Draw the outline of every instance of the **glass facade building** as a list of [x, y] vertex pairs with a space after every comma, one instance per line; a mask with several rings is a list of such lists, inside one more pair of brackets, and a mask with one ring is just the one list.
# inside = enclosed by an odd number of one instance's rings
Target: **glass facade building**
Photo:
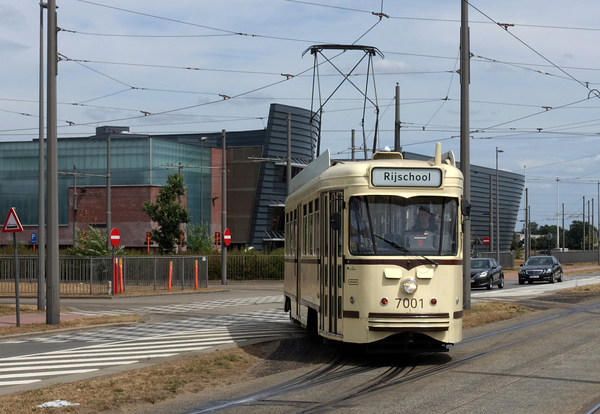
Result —
[[[110, 168], [111, 186], [164, 186], [168, 176], [181, 170], [187, 190], [186, 207], [191, 218], [190, 224], [208, 223], [213, 231], [221, 231], [221, 214], [215, 212], [221, 202], [221, 166], [222, 133], [145, 135], [131, 133], [128, 126], [104, 126], [97, 128], [94, 136], [58, 140], [58, 158], [59, 226], [69, 226], [72, 219], [73, 198], [74, 172], [78, 194], [84, 193], [86, 197], [106, 186], [108, 137], [110, 140]], [[274, 239], [282, 245], [284, 237], [277, 237], [283, 205], [287, 192], [285, 169], [287, 153], [287, 115], [291, 115], [291, 153], [293, 166], [300, 159], [304, 165], [312, 160], [316, 141], [318, 118], [308, 110], [272, 103], [266, 128], [259, 130], [226, 132], [227, 160], [227, 225], [232, 235], [232, 244], [260, 249]], [[15, 208], [23, 226], [38, 226], [38, 186], [39, 140], [24, 142], [0, 142], [0, 215], [6, 215], [11, 206]], [[127, 208], [127, 193], [111, 191], [111, 211], [117, 204], [122, 210]], [[77, 220], [79, 229], [83, 222], [92, 222], [101, 227], [106, 221], [101, 212], [106, 208], [96, 203], [97, 211], [93, 220]], [[144, 240], [143, 233], [150, 229], [132, 228], [135, 223], [130, 216], [125, 226], [131, 232], [141, 232], [134, 238], [140, 243]], [[127, 213], [138, 213], [133, 210], [139, 209], [140, 219], [149, 220], [137, 203]], [[119, 224], [119, 218], [112, 214], [112, 228]], [[65, 235], [60, 244], [70, 244]]]
[[[110, 132], [110, 162], [111, 186], [156, 185], [165, 185], [168, 174], [177, 173], [180, 163], [188, 191], [187, 206], [193, 223], [210, 220], [209, 196], [204, 197], [200, 192], [201, 187], [205, 194], [210, 194], [210, 169], [184, 168], [190, 165], [210, 165], [210, 148], [190, 145], [143, 136]], [[0, 215], [6, 214], [11, 207], [15, 207], [22, 225], [38, 225], [38, 179], [39, 141], [0, 143]], [[69, 188], [73, 183], [74, 165], [77, 173], [76, 182], [79, 189], [89, 186], [105, 186], [107, 170], [107, 146], [109, 134], [102, 134], [93, 137], [64, 139], [58, 139], [58, 157], [59, 225], [69, 225]], [[205, 209], [200, 207], [204, 201]], [[206, 216], [201, 218], [201, 211]]]

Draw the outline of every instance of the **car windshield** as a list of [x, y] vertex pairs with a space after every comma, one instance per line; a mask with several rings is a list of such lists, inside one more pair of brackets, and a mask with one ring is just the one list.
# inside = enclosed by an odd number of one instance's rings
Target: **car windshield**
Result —
[[458, 204], [457, 199], [444, 197], [419, 197], [407, 198], [389, 195], [371, 195], [350, 197], [349, 220], [349, 250], [352, 255], [456, 255], [457, 249], [458, 211]]
[[490, 264], [488, 260], [472, 260], [471, 263], [471, 268], [474, 269], [488, 269], [490, 268]]
[[525, 263], [525, 265], [552, 265], [552, 260], [551, 258], [541, 257], [530, 257]]

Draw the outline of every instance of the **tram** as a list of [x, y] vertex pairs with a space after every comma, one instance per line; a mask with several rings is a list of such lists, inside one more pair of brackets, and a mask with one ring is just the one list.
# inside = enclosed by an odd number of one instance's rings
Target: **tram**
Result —
[[354, 345], [360, 344], [369, 351], [411, 352], [417, 350], [444, 351], [462, 339], [463, 295], [462, 268], [462, 208], [469, 204], [463, 197], [463, 175], [456, 166], [452, 151], [442, 155], [439, 142], [430, 161], [406, 160], [398, 152], [377, 152], [371, 160], [334, 162], [327, 150], [293, 179], [285, 208], [285, 252], [284, 307], [292, 320], [328, 339]]

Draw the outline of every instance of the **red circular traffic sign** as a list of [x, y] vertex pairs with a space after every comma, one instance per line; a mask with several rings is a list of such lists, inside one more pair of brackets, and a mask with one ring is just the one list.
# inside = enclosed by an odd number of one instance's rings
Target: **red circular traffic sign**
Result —
[[224, 246], [229, 246], [231, 241], [231, 234], [229, 229], [228, 228], [224, 230], [223, 237], [223, 243], [226, 245]]
[[113, 247], [117, 247], [120, 241], [120, 233], [117, 228], [113, 228], [110, 233], [110, 240]]
[[483, 239], [483, 243], [484, 245], [488, 245], [490, 241], [489, 238], [490, 237], [484, 237]]

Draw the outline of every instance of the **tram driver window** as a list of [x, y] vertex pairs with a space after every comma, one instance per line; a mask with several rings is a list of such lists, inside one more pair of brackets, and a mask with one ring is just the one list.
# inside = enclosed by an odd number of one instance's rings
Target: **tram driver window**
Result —
[[419, 197], [407, 198], [389, 195], [351, 196], [349, 206], [349, 252], [354, 255], [389, 255], [404, 256], [413, 254], [422, 255], [449, 255], [456, 254], [458, 213], [456, 206], [458, 200], [444, 197]]

